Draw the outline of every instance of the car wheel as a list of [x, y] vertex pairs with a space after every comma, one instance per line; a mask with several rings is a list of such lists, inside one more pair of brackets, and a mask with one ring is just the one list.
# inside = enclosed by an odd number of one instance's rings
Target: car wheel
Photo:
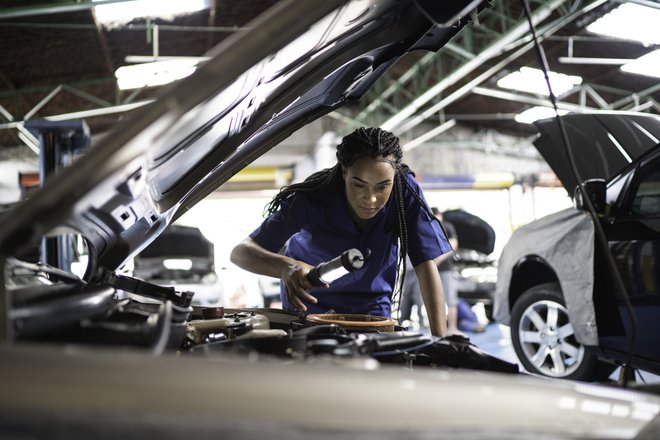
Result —
[[529, 372], [551, 377], [588, 381], [604, 380], [615, 369], [614, 365], [599, 361], [595, 355], [589, 352], [576, 340], [561, 291], [559, 283], [547, 283], [530, 288], [524, 292], [514, 305], [511, 314], [511, 337], [513, 346], [518, 358], [524, 367]]

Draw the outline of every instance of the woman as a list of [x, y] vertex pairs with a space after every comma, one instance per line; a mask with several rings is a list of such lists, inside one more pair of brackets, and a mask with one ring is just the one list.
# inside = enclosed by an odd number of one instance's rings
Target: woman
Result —
[[[268, 218], [231, 252], [231, 261], [245, 270], [281, 279], [281, 293], [284, 309], [313, 313], [323, 313], [333, 309], [336, 313], [353, 313], [390, 316], [393, 296], [401, 291], [405, 275], [405, 258], [408, 254], [418, 278], [432, 334], [442, 336], [446, 334], [446, 317], [444, 295], [434, 258], [452, 250], [440, 225], [432, 214], [414, 177], [406, 165], [401, 163], [402, 151], [398, 137], [380, 128], [360, 128], [345, 137], [337, 148], [338, 163], [333, 167], [313, 174], [303, 182], [283, 188], [267, 207]], [[306, 276], [315, 265], [333, 258], [350, 248], [371, 252], [363, 267], [336, 280], [329, 286], [314, 288]]]

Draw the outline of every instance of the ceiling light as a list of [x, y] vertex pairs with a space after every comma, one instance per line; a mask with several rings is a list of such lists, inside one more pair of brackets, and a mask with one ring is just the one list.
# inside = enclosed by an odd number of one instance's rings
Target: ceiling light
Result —
[[594, 33], [622, 39], [634, 40], [642, 42], [646, 44], [660, 44], [660, 33], [657, 28], [660, 21], [660, 10], [653, 8], [631, 3], [625, 3], [616, 8], [586, 27], [588, 31]]
[[137, 0], [99, 5], [94, 8], [97, 20], [102, 23], [123, 22], [129, 22], [135, 18], [150, 17], [156, 17], [170, 19], [174, 16], [194, 12], [209, 8], [209, 0], [188, 0], [184, 1], [176, 0]]
[[[548, 87], [542, 70], [533, 68], [527, 67], [521, 67], [519, 71], [511, 73], [498, 80], [497, 85], [502, 88], [512, 89], [529, 93], [549, 96]], [[555, 72], [549, 71], [548, 74], [554, 95], [560, 96], [571, 90], [577, 85], [582, 84], [582, 78], [578, 76], [568, 75]]]
[[660, 50], [656, 50], [642, 56], [639, 58], [623, 65], [620, 68], [622, 71], [659, 78], [660, 78]]
[[456, 120], [452, 119], [445, 122], [424, 134], [417, 138], [407, 143], [403, 146], [403, 150], [407, 152], [419, 146], [442, 133], [452, 128], [456, 125]]
[[[555, 110], [549, 107], [537, 106], [528, 109], [519, 114], [515, 115], [515, 120], [520, 123], [525, 123], [530, 124], [538, 120], [543, 119], [551, 118], [556, 116]], [[564, 115], [569, 112], [562, 110], [558, 110], [559, 115]]]
[[196, 69], [199, 59], [195, 58], [189, 59], [180, 59], [161, 61], [119, 67], [115, 73], [118, 86], [121, 90], [125, 90], [164, 85], [191, 75]]

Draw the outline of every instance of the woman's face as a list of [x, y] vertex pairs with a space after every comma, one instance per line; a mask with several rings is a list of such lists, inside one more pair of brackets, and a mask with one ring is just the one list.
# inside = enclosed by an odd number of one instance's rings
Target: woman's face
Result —
[[395, 171], [392, 163], [383, 159], [362, 158], [356, 161], [350, 166], [344, 169], [343, 173], [349, 210], [352, 218], [357, 224], [363, 224], [376, 215], [387, 203], [393, 188]]

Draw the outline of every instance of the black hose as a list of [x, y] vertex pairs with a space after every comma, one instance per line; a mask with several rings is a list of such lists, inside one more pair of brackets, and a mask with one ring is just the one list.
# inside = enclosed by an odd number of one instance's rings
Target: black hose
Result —
[[533, 38], [535, 50], [548, 87], [549, 97], [555, 112], [555, 116], [572, 173], [577, 182], [580, 193], [589, 213], [592, 217], [595, 229], [595, 239], [599, 241], [606, 252], [605, 258], [621, 297], [630, 320], [630, 331], [628, 335], [629, 347], [623, 372], [623, 386], [627, 388], [629, 380], [633, 377], [632, 360], [637, 330], [637, 322], [625, 287], [613, 257], [609, 251], [609, 245], [598, 216], [584, 187], [584, 183], [575, 164], [575, 160], [568, 139], [563, 121], [559, 115], [555, 96], [553, 92], [548, 73], [549, 69], [545, 55], [537, 37], [532, 21], [530, 8], [527, 0], [522, 0], [526, 16]]

